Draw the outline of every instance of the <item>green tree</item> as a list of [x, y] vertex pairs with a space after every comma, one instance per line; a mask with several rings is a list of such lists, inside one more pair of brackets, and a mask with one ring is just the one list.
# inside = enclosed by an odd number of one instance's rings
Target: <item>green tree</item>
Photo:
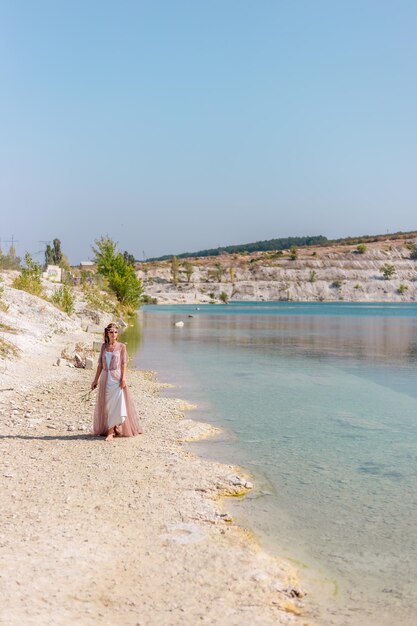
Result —
[[387, 280], [391, 279], [396, 272], [394, 265], [386, 263], [380, 269], [380, 271], [383, 275], [383, 279]]
[[230, 268], [229, 266], [229, 270], [230, 282], [232, 283], [234, 282], [235, 274], [235, 269], [232, 265]]
[[172, 282], [175, 286], [176, 285], [178, 284], [179, 274], [179, 262], [176, 256], [172, 256], [171, 263], [171, 270]]
[[225, 304], [227, 304], [229, 299], [228, 295], [223, 291], [222, 291], [219, 296], [219, 299]]
[[220, 283], [225, 273], [225, 269], [221, 263], [217, 262], [215, 265], [215, 268], [212, 273], [214, 278]]
[[398, 290], [399, 294], [403, 295], [408, 289], [408, 285], [402, 284], [400, 284], [398, 288]]
[[55, 238], [53, 241], [53, 246], [51, 247], [48, 243], [45, 251], [45, 265], [55, 265], [59, 266], [62, 260], [63, 256], [61, 248], [61, 243], [59, 239]]
[[310, 273], [309, 278], [309, 282], [313, 283], [316, 282], [317, 278], [317, 273], [313, 270], [311, 270]]
[[186, 261], [184, 262], [183, 263], [184, 271], [185, 271], [187, 279], [187, 283], [189, 283], [191, 279], [192, 275], [194, 271], [194, 267], [192, 263], [190, 261]]
[[92, 247], [95, 256], [95, 260], [99, 273], [106, 278], [110, 289], [115, 295], [120, 304], [126, 308], [128, 312], [132, 312], [140, 306], [142, 299], [142, 283], [138, 278], [133, 267], [127, 262], [122, 253], [117, 251], [117, 245], [109, 236], [102, 236], [100, 239], [95, 241], [96, 245]]
[[136, 261], [134, 255], [130, 254], [128, 251], [124, 251], [123, 256], [126, 262], [133, 267], [135, 267]]
[[290, 249], [290, 254], [289, 252], [290, 258], [290, 259], [294, 261], [295, 260], [298, 258], [298, 250], [296, 246], [292, 246]]
[[96, 247], [91, 246], [95, 256], [94, 260], [97, 266], [97, 269], [100, 274], [107, 277], [112, 270], [114, 264], [114, 260], [117, 254], [117, 245], [110, 237], [106, 235], [95, 241]]

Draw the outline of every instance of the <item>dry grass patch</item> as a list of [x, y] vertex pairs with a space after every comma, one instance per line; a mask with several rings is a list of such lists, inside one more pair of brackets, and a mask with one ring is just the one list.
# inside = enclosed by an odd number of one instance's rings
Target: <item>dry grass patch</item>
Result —
[[5, 358], [12, 355], [17, 356], [19, 352], [18, 348], [13, 344], [7, 340], [0, 336], [0, 358]]

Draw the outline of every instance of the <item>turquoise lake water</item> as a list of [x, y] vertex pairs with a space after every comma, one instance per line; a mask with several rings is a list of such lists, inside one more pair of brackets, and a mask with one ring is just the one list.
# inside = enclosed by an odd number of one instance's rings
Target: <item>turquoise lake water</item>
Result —
[[[322, 589], [324, 606], [318, 623], [357, 626], [410, 626], [416, 624], [417, 590], [417, 304], [274, 303], [234, 303], [223, 305], [173, 306], [147, 306], [141, 315], [142, 337], [136, 360], [138, 367], [157, 370], [161, 380], [175, 383], [174, 395], [199, 404], [195, 416], [223, 427], [225, 433], [211, 443], [197, 444], [197, 451], [224, 461], [241, 464], [256, 476], [256, 490], [242, 501], [227, 506], [240, 523], [250, 526], [269, 550], [307, 565], [304, 573]], [[172, 326], [178, 320], [184, 320], [183, 329]]]

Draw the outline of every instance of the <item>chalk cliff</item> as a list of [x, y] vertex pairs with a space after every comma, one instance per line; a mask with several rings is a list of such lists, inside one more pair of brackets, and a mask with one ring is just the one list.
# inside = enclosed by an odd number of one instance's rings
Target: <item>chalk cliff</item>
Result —
[[[345, 245], [301, 248], [291, 256], [291, 251], [277, 252], [260, 252], [249, 254], [226, 254], [216, 257], [192, 258], [179, 262], [177, 277], [173, 277], [171, 260], [139, 264], [138, 276], [143, 280], [145, 294], [161, 303], [201, 303], [213, 301], [218, 302], [222, 298], [231, 300], [272, 301], [282, 300], [307, 301], [373, 301], [400, 302], [417, 300], [417, 260], [410, 259], [410, 247], [414, 240], [393, 241], [367, 243], [365, 251], [355, 245]], [[390, 277], [384, 277], [383, 270], [388, 267], [386, 274], [392, 273]]]

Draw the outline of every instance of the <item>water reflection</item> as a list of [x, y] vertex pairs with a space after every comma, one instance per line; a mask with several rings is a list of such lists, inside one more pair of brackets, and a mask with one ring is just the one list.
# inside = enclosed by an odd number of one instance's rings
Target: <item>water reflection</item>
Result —
[[126, 343], [128, 353], [130, 357], [133, 357], [139, 350], [141, 346], [143, 338], [142, 326], [139, 320], [139, 315], [129, 318], [128, 326], [122, 333], [120, 338], [123, 343]]
[[417, 318], [391, 317], [344, 317], [294, 316], [282, 315], [278, 316], [244, 315], [197, 315], [186, 321], [183, 328], [178, 328], [173, 325], [178, 319], [178, 314], [155, 315], [145, 312], [143, 319], [144, 329], [148, 337], [157, 338], [161, 333], [175, 345], [197, 340], [201, 344], [220, 345], [236, 349], [248, 347], [253, 350], [282, 352], [292, 348], [295, 354], [300, 354], [307, 358], [350, 358], [354, 360], [384, 361], [388, 358], [395, 361], [417, 361]]

